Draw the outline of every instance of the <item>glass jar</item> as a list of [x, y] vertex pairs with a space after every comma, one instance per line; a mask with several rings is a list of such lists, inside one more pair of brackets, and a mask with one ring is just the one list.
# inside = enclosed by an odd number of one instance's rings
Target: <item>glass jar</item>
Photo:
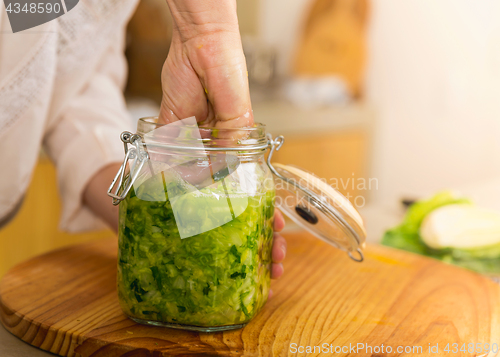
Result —
[[[319, 237], [340, 248], [344, 249], [356, 260], [351, 253], [357, 250], [364, 239], [361, 219], [347, 200], [335, 191], [323, 197], [332, 187], [325, 188], [313, 177], [301, 170], [283, 165], [271, 166], [272, 152], [283, 144], [283, 138], [273, 139], [266, 134], [264, 125], [258, 124], [251, 128], [233, 129], [199, 128], [193, 117], [167, 125], [158, 124], [156, 117], [139, 119], [137, 134], [121, 133], [126, 153], [124, 162], [108, 192], [115, 204], [120, 203], [119, 217], [118, 290], [120, 304], [125, 314], [136, 322], [206, 332], [241, 328], [263, 308], [269, 294], [274, 211], [276, 191], [272, 174], [279, 178], [280, 184], [278, 195], [281, 207], [286, 214]], [[332, 206], [341, 201], [352, 208]], [[271, 148], [266, 162], [265, 153]]]

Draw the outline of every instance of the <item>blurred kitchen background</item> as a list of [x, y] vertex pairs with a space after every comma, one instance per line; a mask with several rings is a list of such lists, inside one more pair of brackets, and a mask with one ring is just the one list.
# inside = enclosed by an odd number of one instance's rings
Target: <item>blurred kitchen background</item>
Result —
[[[238, 0], [238, 11], [245, 53], [247, 58], [255, 119], [266, 124], [273, 135], [285, 134], [286, 142], [274, 161], [300, 166], [326, 179], [358, 206], [367, 223], [369, 241], [377, 243], [385, 229], [397, 223], [403, 213], [402, 200], [424, 197], [442, 189], [460, 189], [487, 207], [500, 208], [500, 4], [495, 0], [375, 0]], [[42, 153], [22, 210], [13, 222], [0, 232], [0, 276], [12, 265], [29, 256], [61, 246], [109, 236], [109, 232], [71, 234], [58, 231], [59, 207], [54, 167]], [[128, 28], [127, 54], [130, 68], [126, 95], [132, 119], [157, 114], [161, 95], [160, 72], [169, 48], [171, 21], [165, 0], [142, 0]]]

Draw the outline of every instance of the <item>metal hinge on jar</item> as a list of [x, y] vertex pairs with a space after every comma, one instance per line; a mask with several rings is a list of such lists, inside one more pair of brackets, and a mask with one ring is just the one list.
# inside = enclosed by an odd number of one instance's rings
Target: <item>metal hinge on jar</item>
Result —
[[[113, 197], [113, 205], [118, 205], [128, 194], [136, 179], [145, 163], [149, 158], [148, 154], [144, 149], [139, 135], [126, 131], [121, 134], [120, 138], [124, 144], [125, 158], [107, 192], [108, 196]], [[129, 160], [133, 160], [130, 171], [135, 174], [126, 177], [126, 181], [124, 181], [125, 177], [125, 171]], [[116, 184], [117, 186], [115, 192], [112, 192]], [[127, 146], [131, 144], [131, 149]]]

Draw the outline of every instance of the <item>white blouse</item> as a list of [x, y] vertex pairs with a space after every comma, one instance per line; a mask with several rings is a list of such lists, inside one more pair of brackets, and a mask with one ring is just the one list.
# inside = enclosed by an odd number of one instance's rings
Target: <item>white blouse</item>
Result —
[[122, 92], [126, 76], [126, 62], [124, 56], [124, 41], [125, 27], [139, 0], [81, 0], [75, 8], [57, 19], [34, 28], [13, 34], [5, 10], [0, 12], [0, 221], [11, 213], [22, 199], [28, 186], [42, 145], [57, 167], [59, 190], [62, 198], [63, 210], [60, 225], [62, 229], [73, 232], [103, 227], [103, 223], [93, 215], [89, 209], [82, 205], [82, 192], [90, 178], [105, 165], [123, 160], [124, 154], [119, 135], [123, 130], [130, 130], [130, 121], [125, 105]]

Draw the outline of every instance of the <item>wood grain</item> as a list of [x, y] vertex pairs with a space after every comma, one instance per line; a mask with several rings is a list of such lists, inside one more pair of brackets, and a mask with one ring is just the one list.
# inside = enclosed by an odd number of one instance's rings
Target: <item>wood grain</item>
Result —
[[[207, 334], [138, 325], [125, 317], [120, 311], [115, 288], [116, 262], [116, 242], [112, 239], [59, 250], [33, 259], [17, 266], [4, 277], [0, 284], [0, 320], [8, 330], [28, 343], [61, 356], [109, 357], [122, 356], [188, 356], [197, 355], [240, 356], [292, 356], [290, 345], [295, 342], [299, 346], [320, 346], [324, 343], [340, 346], [359, 343], [375, 346], [422, 346], [422, 353], [347, 353], [328, 354], [339, 356], [432, 356], [427, 351], [429, 344], [439, 344], [441, 351], [447, 343], [500, 343], [499, 305], [500, 287], [487, 279], [473, 273], [422, 257], [379, 246], [369, 246], [366, 252], [366, 261], [360, 264], [351, 262], [345, 254], [305, 234], [287, 234], [288, 246], [285, 277], [273, 283], [274, 296], [256, 318], [243, 329], [230, 332]], [[473, 356], [477, 354], [460, 352], [449, 356]], [[433, 356], [446, 356], [444, 352]], [[316, 353], [298, 355], [322, 355]]]

